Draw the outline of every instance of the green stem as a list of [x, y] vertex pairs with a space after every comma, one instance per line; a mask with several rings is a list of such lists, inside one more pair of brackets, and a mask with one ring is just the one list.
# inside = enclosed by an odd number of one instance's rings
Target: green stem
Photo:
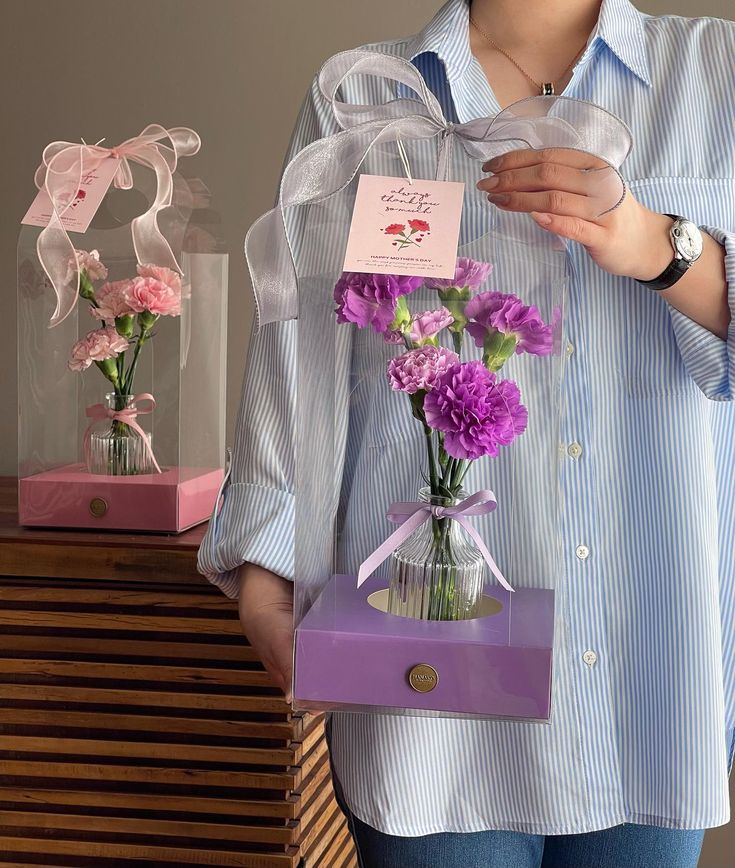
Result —
[[428, 425], [424, 424], [424, 430], [427, 452], [429, 467], [431, 493], [434, 494], [437, 492], [438, 484], [432, 437], [432, 430]]
[[439, 493], [445, 494], [450, 491], [451, 481], [456, 459], [450, 457], [447, 461], [441, 481], [441, 485], [442, 491]]
[[149, 336], [149, 332], [142, 329], [137, 339], [133, 357], [127, 372], [123, 377], [122, 390], [122, 394], [132, 394], [132, 385], [140, 350], [143, 344]]
[[471, 462], [467, 461], [465, 466], [462, 471], [460, 476], [457, 482], [458, 487], [461, 487], [463, 485], [465, 477], [471, 466]]
[[466, 465], [464, 460], [458, 459], [455, 462], [453, 469], [453, 473], [449, 483], [449, 486], [453, 494], [460, 488], [463, 479], [469, 465], [468, 461]]

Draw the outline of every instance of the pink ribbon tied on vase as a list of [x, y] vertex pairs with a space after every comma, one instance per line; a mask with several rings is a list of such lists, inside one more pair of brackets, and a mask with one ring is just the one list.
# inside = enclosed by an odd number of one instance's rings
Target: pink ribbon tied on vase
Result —
[[401, 525], [376, 550], [363, 561], [358, 570], [357, 584], [358, 588], [377, 568], [413, 531], [430, 518], [448, 518], [456, 521], [462, 526], [478, 547], [493, 574], [504, 588], [510, 592], [515, 592], [503, 575], [476, 529], [467, 520], [467, 516], [486, 514], [496, 509], [497, 501], [492, 491], [481, 489], [454, 506], [443, 506], [422, 502], [393, 502], [385, 516], [391, 521]]
[[[143, 441], [147, 454], [159, 474], [163, 472], [158, 464], [151, 447], [149, 439], [142, 427], [136, 421], [137, 415], [151, 413], [155, 407], [156, 403], [154, 397], [149, 393], [139, 393], [133, 397], [134, 407], [130, 407], [119, 410], [115, 410], [101, 403], [88, 406], [85, 411], [86, 416], [92, 419], [84, 434], [84, 446], [85, 460], [89, 466], [90, 457], [91, 435], [92, 428], [95, 422], [106, 419], [113, 421], [120, 421], [128, 425]], [[150, 401], [150, 406], [144, 410], [137, 405], [143, 400]]]
[[52, 327], [63, 321], [74, 308], [79, 292], [79, 270], [75, 250], [61, 219], [65, 211], [73, 203], [85, 175], [99, 166], [103, 160], [112, 158], [120, 160], [112, 184], [120, 190], [134, 187], [130, 161], [152, 168], [156, 176], [156, 196], [147, 211], [132, 220], [131, 229], [134, 249], [138, 263], [164, 266], [183, 273], [168, 242], [159, 229], [157, 218], [160, 211], [171, 205], [173, 189], [172, 174], [176, 169], [179, 157], [197, 154], [201, 144], [199, 134], [186, 127], [165, 128], [157, 124], [150, 124], [138, 135], [123, 142], [114, 148], [58, 141], [50, 144], [44, 149], [42, 162], [35, 174], [35, 186], [46, 191], [51, 201], [51, 218], [36, 240], [39, 260], [55, 291], [57, 303], [48, 327]]

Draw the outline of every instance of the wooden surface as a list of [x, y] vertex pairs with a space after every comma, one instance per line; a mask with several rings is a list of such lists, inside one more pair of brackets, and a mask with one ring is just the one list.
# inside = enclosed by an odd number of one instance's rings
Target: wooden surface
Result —
[[178, 535], [145, 535], [17, 528], [15, 508], [16, 479], [1, 478], [0, 491], [0, 868], [44, 865], [71, 868], [241, 866], [255, 868], [353, 868], [356, 864], [347, 825], [333, 797], [322, 717], [292, 712], [240, 632], [236, 605], [195, 571], [196, 553], [205, 525]]
[[13, 477], [0, 477], [0, 575], [11, 575], [56, 578], [89, 578], [105, 580], [154, 579], [158, 582], [192, 585], [208, 585], [207, 580], [195, 571], [196, 550], [206, 530], [206, 523], [179, 534], [105, 532], [19, 527], [17, 523], [17, 480]]

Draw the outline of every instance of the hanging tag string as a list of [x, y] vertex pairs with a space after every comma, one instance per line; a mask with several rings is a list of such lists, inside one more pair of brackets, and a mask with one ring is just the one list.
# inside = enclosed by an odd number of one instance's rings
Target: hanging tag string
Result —
[[413, 178], [409, 161], [402, 141], [399, 136], [396, 140], [397, 147], [409, 185], [413, 185]]

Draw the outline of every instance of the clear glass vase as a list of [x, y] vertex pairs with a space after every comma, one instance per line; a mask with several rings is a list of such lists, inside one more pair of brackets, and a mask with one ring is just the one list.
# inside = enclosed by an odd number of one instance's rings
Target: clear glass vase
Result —
[[[152, 434], [145, 432], [146, 441], [124, 421], [117, 419], [109, 419], [94, 424], [90, 432], [87, 466], [90, 473], [116, 476], [125, 475], [147, 474], [154, 471], [150, 449]], [[105, 393], [105, 404], [108, 410], [136, 410], [134, 395], [121, 395], [113, 392]]]
[[[450, 518], [433, 517], [424, 522], [392, 553], [391, 570], [388, 599], [388, 611], [393, 614], [425, 620], [461, 620], [478, 617], [485, 577], [485, 561], [480, 551], [458, 522]], [[455, 505], [468, 495], [461, 490], [454, 499], [431, 494], [428, 486], [419, 490], [419, 499], [423, 502], [443, 506]]]

